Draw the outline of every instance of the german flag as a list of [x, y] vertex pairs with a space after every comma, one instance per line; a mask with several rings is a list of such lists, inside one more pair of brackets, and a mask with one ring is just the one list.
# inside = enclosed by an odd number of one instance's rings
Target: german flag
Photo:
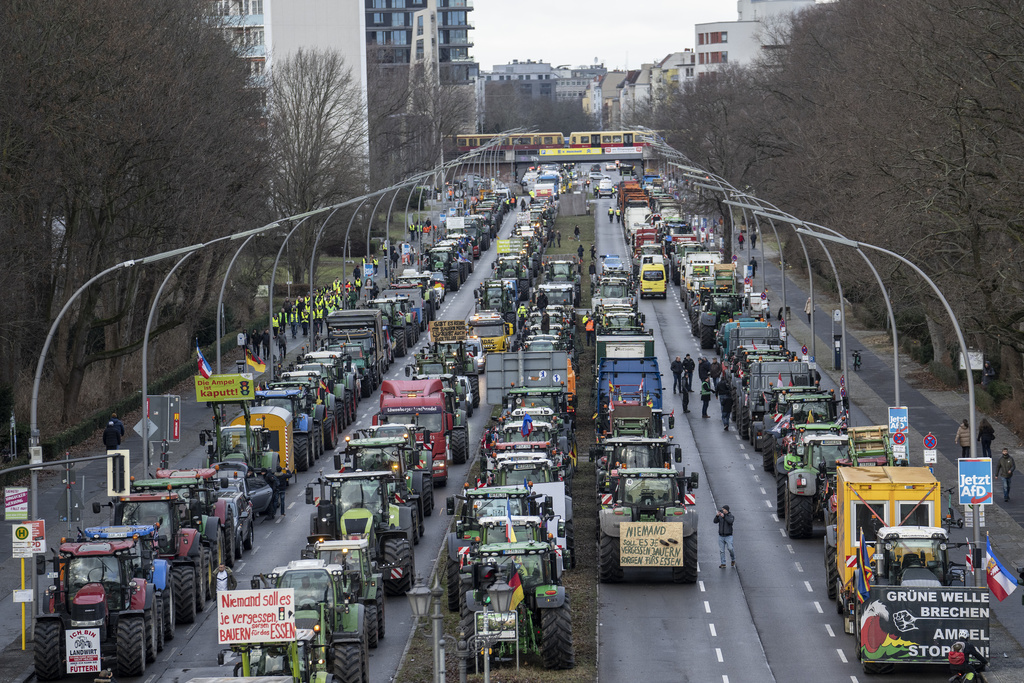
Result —
[[257, 356], [246, 349], [245, 352], [245, 360], [248, 365], [253, 368], [256, 372], [261, 373], [266, 370], [266, 364]]
[[513, 570], [512, 575], [508, 583], [513, 589], [512, 597], [510, 605], [510, 611], [514, 611], [517, 607], [519, 603], [523, 601], [524, 597], [524, 592], [517, 565], [513, 562], [512, 566]]

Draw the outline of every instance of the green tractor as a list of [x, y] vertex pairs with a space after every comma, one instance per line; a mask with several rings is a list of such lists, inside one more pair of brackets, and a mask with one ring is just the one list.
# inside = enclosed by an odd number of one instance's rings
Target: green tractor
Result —
[[[816, 387], [800, 386], [775, 389], [768, 402], [765, 417], [765, 426], [761, 441], [761, 447], [764, 470], [776, 474], [776, 463], [783, 454], [793, 434], [798, 428], [806, 426], [810, 431], [840, 431], [840, 426], [837, 421], [838, 413], [838, 403], [832, 390], [826, 391]], [[769, 429], [769, 417], [772, 413], [776, 416], [773, 428]]]
[[673, 583], [693, 583], [697, 580], [698, 516], [692, 491], [697, 488], [697, 472], [686, 477], [684, 471], [648, 468], [619, 468], [609, 475], [612, 504], [599, 510], [599, 578], [602, 583], [617, 583], [624, 579], [623, 565], [644, 568], [670, 568]]
[[313, 544], [312, 550], [303, 552], [304, 559], [316, 559], [326, 561], [328, 565], [340, 565], [344, 573], [343, 579], [349, 594], [356, 597], [366, 610], [367, 620], [372, 623], [371, 612], [376, 614], [376, 630], [368, 628], [368, 641], [371, 648], [377, 647], [380, 639], [384, 638], [386, 630], [386, 620], [383, 575], [371, 562], [369, 545], [367, 539], [349, 539], [319, 541]]
[[695, 327], [697, 328], [695, 334], [700, 338], [701, 349], [711, 349], [715, 347], [718, 329], [722, 324], [743, 314], [745, 308], [744, 301], [745, 296], [741, 293], [702, 292], [700, 311]]
[[408, 348], [414, 346], [419, 329], [414, 330], [414, 326], [411, 322], [411, 312], [408, 306], [408, 298], [404, 302], [395, 297], [372, 299], [366, 303], [368, 308], [375, 308], [382, 311], [385, 323], [390, 328], [391, 336], [395, 343], [395, 357], [405, 357]]
[[[468, 635], [479, 632], [485, 624], [489, 630], [495, 622], [511, 624], [514, 611], [519, 643], [502, 642], [490, 651], [497, 655], [510, 654], [517, 649], [528, 654], [539, 655], [544, 667], [550, 669], [569, 669], [575, 666], [570, 600], [562, 581], [562, 562], [557, 551], [548, 542], [518, 541], [475, 545], [466, 552], [462, 577], [462, 594], [460, 602], [460, 630]], [[490, 612], [491, 598], [488, 593], [500, 576], [511, 586], [521, 587], [513, 594], [509, 612]], [[468, 663], [473, 670], [477, 663], [475, 658]]]
[[340, 540], [355, 534], [368, 540], [372, 560], [384, 571], [384, 588], [389, 595], [401, 595], [411, 588], [415, 569], [412, 547], [419, 539], [419, 524], [416, 504], [404, 501], [399, 494], [407, 487], [404, 481], [390, 470], [349, 472], [322, 475], [319, 479], [320, 494], [315, 502], [313, 485], [306, 487], [306, 504], [316, 504], [316, 510], [311, 516], [309, 541], [311, 545], [317, 541], [333, 539]]
[[293, 370], [319, 370], [329, 390], [335, 395], [335, 420], [340, 431], [355, 422], [357, 406], [361, 395], [358, 372], [353, 366], [352, 360], [340, 351], [318, 351], [308, 353], [298, 359], [297, 363], [293, 366]]
[[[231, 645], [229, 651], [238, 655], [239, 661], [234, 664], [233, 678], [225, 681], [237, 679], [277, 681], [281, 677], [286, 677], [294, 683], [340, 683], [344, 681], [363, 683], [368, 679], [361, 673], [355, 678], [342, 678], [329, 672], [326, 665], [328, 655], [324, 646], [318, 644], [318, 634], [310, 629], [297, 629], [295, 639], [273, 642], [238, 643]], [[218, 664], [224, 665], [225, 653], [221, 650], [218, 654]]]
[[358, 683], [367, 677], [369, 662], [368, 647], [375, 647], [378, 642], [380, 613], [376, 601], [364, 605], [361, 599], [361, 588], [356, 581], [358, 574], [354, 571], [346, 571], [342, 566], [329, 564], [323, 559], [303, 559], [289, 562], [286, 566], [278, 567], [268, 574], [258, 574], [252, 577], [251, 586], [254, 591], [261, 588], [294, 589], [295, 628], [313, 630], [315, 647], [324, 649], [332, 666], [334, 675], [344, 682]]
[[405, 492], [400, 492], [400, 497], [416, 506], [418, 519], [422, 523], [423, 518], [433, 515], [433, 483], [431, 465], [428, 461], [426, 468], [421, 466], [420, 454], [423, 450], [414, 441], [415, 435], [405, 432], [398, 436], [377, 436], [353, 439], [347, 436], [345, 442], [344, 463], [340, 452], [335, 454], [336, 469], [340, 471], [390, 471], [405, 482]]
[[814, 519], [824, 519], [824, 510], [835, 489], [836, 465], [852, 465], [849, 454], [849, 439], [836, 430], [816, 425], [805, 425], [792, 434], [784, 454], [778, 460], [776, 466], [777, 492], [777, 516], [784, 519], [787, 535], [791, 538], [808, 538], [812, 535]]
[[435, 342], [431, 348], [431, 352], [437, 357], [441, 358], [448, 373], [467, 378], [471, 392], [472, 408], [478, 408], [480, 403], [480, 395], [479, 376], [475, 360], [468, 352], [464, 340], [455, 342]]
[[601, 444], [591, 447], [590, 460], [595, 463], [598, 503], [603, 507], [611, 506], [614, 501], [617, 483], [612, 472], [622, 469], [671, 469], [674, 464], [682, 463], [682, 454], [681, 447], [673, 443], [666, 437], [649, 437], [642, 435], [625, 435], [602, 439]]

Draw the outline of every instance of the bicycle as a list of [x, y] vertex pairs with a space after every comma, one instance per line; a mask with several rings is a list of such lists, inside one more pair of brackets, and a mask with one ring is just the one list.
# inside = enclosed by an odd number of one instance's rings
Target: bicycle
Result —
[[860, 350], [852, 350], [853, 362], [853, 367], [854, 371], [859, 371], [861, 367], [862, 359]]
[[964, 528], [964, 517], [957, 506], [954, 502], [953, 495], [956, 490], [956, 486], [945, 489], [947, 495], [947, 512], [942, 523], [945, 528], [949, 531], [953, 526], [960, 528]]

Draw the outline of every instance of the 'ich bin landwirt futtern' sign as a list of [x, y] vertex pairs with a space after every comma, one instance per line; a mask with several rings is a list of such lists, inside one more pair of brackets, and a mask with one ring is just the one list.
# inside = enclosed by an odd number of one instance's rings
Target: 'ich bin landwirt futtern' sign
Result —
[[70, 629], [65, 632], [66, 644], [66, 665], [68, 674], [89, 673], [95, 673], [101, 670], [100, 634], [98, 628], [81, 628], [79, 629]]
[[218, 642], [221, 644], [288, 641], [296, 639], [296, 631], [294, 615], [294, 588], [277, 589], [222, 591], [217, 594]]

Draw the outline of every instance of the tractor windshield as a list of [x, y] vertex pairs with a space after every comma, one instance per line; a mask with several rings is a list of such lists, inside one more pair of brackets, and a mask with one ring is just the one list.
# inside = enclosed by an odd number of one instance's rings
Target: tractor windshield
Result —
[[660, 447], [650, 444], [630, 444], [616, 446], [612, 456], [611, 461], [624, 468], [657, 468], [662, 466], [665, 461]]
[[121, 573], [117, 558], [111, 554], [102, 556], [86, 556], [74, 557], [69, 560], [66, 570], [67, 576], [68, 598], [73, 601], [80, 590], [89, 584], [101, 584], [105, 592], [107, 604], [111, 611], [118, 611], [123, 607], [122, 599]]
[[247, 440], [245, 427], [229, 427], [220, 429], [220, 446], [219, 450], [223, 457], [232, 454], [237, 454], [241, 456], [241, 459], [248, 460], [250, 454]]
[[527, 515], [526, 506], [523, 498], [519, 497], [505, 498], [496, 499], [492, 498], [471, 498], [475, 518], [506, 515], [506, 503], [511, 515]]
[[793, 417], [793, 422], [797, 424], [825, 422], [830, 422], [834, 420], [834, 408], [830, 402], [825, 400], [818, 401], [810, 401], [794, 403], [791, 408]]
[[599, 298], [624, 298], [628, 296], [626, 285], [622, 283], [605, 283], [600, 286], [599, 294]]
[[551, 275], [553, 281], [562, 280], [569, 280], [572, 276], [572, 266], [568, 263], [556, 263], [558, 262], [552, 264]]
[[714, 296], [709, 304], [708, 310], [718, 313], [731, 313], [742, 309], [742, 304], [734, 297], [730, 297]]
[[334, 602], [331, 579], [324, 569], [288, 570], [281, 577], [278, 583], [278, 588], [294, 588], [295, 609], [300, 610], [316, 610], [319, 604], [333, 606]]
[[849, 461], [849, 446], [848, 441], [837, 439], [814, 443], [810, 465], [817, 470], [823, 462], [828, 470], [834, 470], [838, 461]]
[[383, 500], [379, 481], [375, 479], [351, 480], [344, 480], [335, 485], [335, 493], [334, 498], [337, 502], [339, 516], [352, 509], [363, 508], [370, 510], [376, 515], [381, 516], [383, 509]]
[[169, 501], [159, 500], [157, 501], [129, 501], [124, 503], [121, 512], [121, 520], [117, 523], [125, 525], [160, 525], [157, 534], [158, 546], [162, 553], [171, 549], [171, 538], [173, 514]]
[[508, 567], [514, 562], [522, 583], [524, 590], [528, 592], [537, 586], [549, 583], [549, 571], [548, 563], [544, 561], [544, 556], [540, 554], [530, 554], [511, 557], [505, 556], [497, 559], [500, 567]]
[[523, 435], [521, 426], [512, 426], [505, 429], [503, 441], [507, 443], [538, 442], [547, 442], [551, 440], [546, 428], [535, 428], [527, 435]]
[[518, 395], [514, 396], [516, 405], [513, 407], [536, 408], [548, 408], [554, 411], [560, 410], [558, 399], [555, 394], [537, 394], [535, 395]]
[[355, 461], [356, 469], [360, 469], [366, 471], [386, 470], [391, 469], [391, 464], [399, 462], [399, 449], [396, 445], [389, 447], [365, 447], [359, 449]]
[[622, 498], [626, 504], [635, 504], [644, 507], [658, 507], [672, 504], [676, 500], [674, 481], [668, 478], [635, 478], [627, 477], [623, 482]]
[[949, 578], [946, 574], [947, 563], [946, 542], [942, 539], [920, 539], [888, 538], [884, 543], [885, 572], [890, 585], [925, 585], [929, 582], [939, 582], [947, 586]]
[[283, 397], [266, 397], [260, 399], [260, 404], [264, 406], [275, 407], [279, 407], [290, 413], [294, 412], [296, 404], [289, 398]]
[[477, 336], [482, 338], [497, 337], [505, 336], [505, 328], [503, 323], [483, 323], [481, 324], [473, 324], [472, 333]]
[[513, 485], [527, 481], [534, 483], [546, 483], [556, 481], [549, 466], [542, 464], [538, 464], [532, 467], [527, 468], [522, 465], [511, 465], [503, 467], [496, 472], [496, 478], [499, 486], [506, 484]]
[[251, 672], [252, 676], [291, 676], [292, 672], [289, 664], [288, 645], [276, 644], [265, 645], [253, 647], [250, 652]]
[[418, 370], [418, 374], [431, 375], [436, 375], [445, 374], [445, 365], [441, 362], [422, 362]]

